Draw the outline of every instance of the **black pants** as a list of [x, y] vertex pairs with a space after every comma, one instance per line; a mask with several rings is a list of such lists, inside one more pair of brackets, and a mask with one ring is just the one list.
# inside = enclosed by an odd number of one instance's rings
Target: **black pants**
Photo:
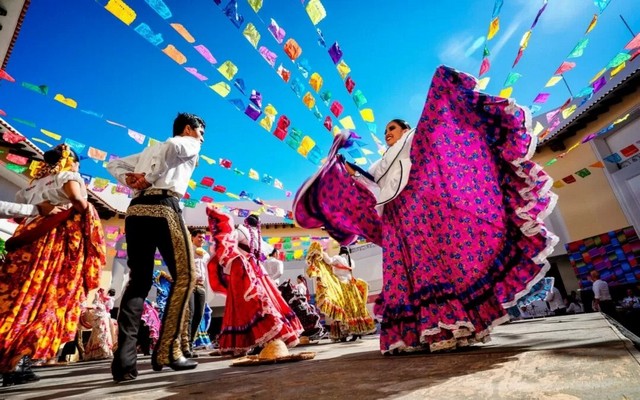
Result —
[[197, 284], [189, 301], [189, 307], [191, 311], [190, 336], [190, 343], [193, 343], [203, 316], [205, 303], [206, 293], [204, 287]]
[[174, 281], [170, 291], [163, 318], [161, 331], [153, 354], [161, 364], [167, 364], [182, 356], [180, 345], [180, 332], [186, 318], [188, 303], [195, 284], [195, 276], [192, 245], [190, 236], [184, 224], [177, 198], [164, 195], [151, 195], [134, 198], [128, 208], [125, 223], [128, 263], [130, 270], [130, 279], [122, 298], [118, 320], [119, 327], [118, 346], [112, 365], [112, 374], [116, 377], [129, 373], [137, 374], [136, 364], [137, 358], [136, 344], [144, 302], [152, 285], [152, 276], [154, 268], [154, 255], [158, 248]]

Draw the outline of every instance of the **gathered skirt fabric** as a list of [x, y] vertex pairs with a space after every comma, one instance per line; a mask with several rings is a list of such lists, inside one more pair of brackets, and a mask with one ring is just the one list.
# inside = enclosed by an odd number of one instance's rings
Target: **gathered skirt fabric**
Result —
[[[62, 344], [73, 341], [77, 333], [82, 303], [91, 289], [98, 288], [101, 270], [107, 260], [104, 236], [99, 217], [94, 207], [90, 205], [84, 213], [72, 212], [70, 217], [39, 237], [31, 243], [23, 245], [8, 253], [4, 262], [0, 266], [0, 372], [11, 372], [23, 356], [47, 360], [53, 358]], [[32, 230], [37, 230], [44, 218], [39, 217], [30, 222], [20, 224], [14, 235], [18, 236]]]
[[229, 266], [229, 274], [227, 282], [225, 307], [220, 334], [218, 340], [221, 353], [241, 354], [254, 347], [264, 345], [271, 340], [280, 339], [290, 348], [298, 344], [298, 336], [304, 329], [295, 314], [282, 297], [275, 284], [268, 276], [263, 273], [261, 267], [253, 257], [246, 257], [237, 250], [235, 237], [232, 233], [229, 216], [208, 207], [207, 212], [216, 250], [210, 262]]
[[343, 283], [333, 272], [332, 267], [325, 262], [322, 257], [322, 248], [318, 242], [313, 242], [309, 248], [306, 260], [308, 266], [307, 275], [315, 279], [315, 288], [316, 304], [321, 312], [334, 321], [338, 322], [346, 328], [341, 328], [341, 335], [363, 335], [375, 331], [375, 323], [366, 307], [368, 291], [368, 285], [364, 280], [355, 278]]
[[[294, 209], [298, 223], [322, 221], [330, 224], [329, 233], [345, 226], [368, 238], [383, 248], [383, 287], [374, 307], [374, 314], [381, 319], [380, 349], [384, 353], [395, 351], [444, 350], [488, 340], [490, 328], [509, 319], [506, 309], [529, 292], [532, 286], [544, 277], [549, 265], [546, 259], [557, 242], [557, 237], [547, 230], [542, 221], [554, 208], [556, 197], [550, 190], [553, 182], [540, 166], [530, 161], [537, 143], [531, 134], [530, 115], [511, 100], [487, 95], [475, 90], [476, 79], [447, 67], [439, 67], [434, 76], [412, 143], [410, 179], [399, 195], [385, 205], [382, 215], [378, 219], [351, 213], [346, 206], [356, 201], [371, 203], [372, 194], [366, 192], [366, 187], [350, 178], [334, 159], [336, 150], [313, 182], [307, 182], [297, 194]], [[336, 201], [315, 204], [310, 194], [331, 192]], [[322, 215], [336, 211], [344, 221], [336, 223]]]

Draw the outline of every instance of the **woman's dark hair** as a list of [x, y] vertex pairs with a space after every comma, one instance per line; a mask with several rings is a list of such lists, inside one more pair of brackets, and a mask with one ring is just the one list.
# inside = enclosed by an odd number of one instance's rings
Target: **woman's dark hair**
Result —
[[340, 248], [339, 255], [343, 255], [343, 254], [347, 255], [349, 267], [351, 267], [351, 262], [350, 251], [348, 247], [346, 246], [341, 246]]
[[409, 123], [402, 119], [394, 119], [389, 122], [394, 122], [399, 125], [402, 129], [411, 129], [411, 127]]
[[247, 217], [246, 217], [245, 221], [248, 225], [253, 227], [257, 227], [260, 221], [258, 216], [254, 214], [252, 214]]
[[175, 119], [173, 125], [173, 136], [177, 136], [181, 135], [187, 125], [194, 129], [201, 127], [204, 129], [206, 125], [203, 119], [195, 114], [185, 113], [179, 113]]
[[108, 295], [113, 297], [114, 295], [115, 297], [116, 291], [116, 290], [112, 288], [110, 289], [109, 289], [107, 293]]
[[[45, 152], [43, 156], [44, 162], [52, 166], [59, 162], [62, 157], [63, 149], [62, 145], [59, 145]], [[69, 151], [74, 158], [76, 162], [80, 160], [77, 154], [73, 149], [69, 147]]]
[[276, 253], [277, 254], [278, 251], [275, 247], [272, 252], [268, 255], [274, 257], [275, 257]]
[[297, 279], [301, 280], [306, 283], [306, 279], [303, 275], [299, 275], [298, 274]]

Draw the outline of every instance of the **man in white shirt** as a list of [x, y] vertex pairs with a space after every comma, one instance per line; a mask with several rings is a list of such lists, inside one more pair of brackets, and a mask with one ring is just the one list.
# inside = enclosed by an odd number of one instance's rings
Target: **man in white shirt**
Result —
[[276, 284], [276, 285], [280, 285], [280, 277], [282, 276], [284, 267], [282, 261], [278, 259], [278, 250], [274, 248], [267, 259], [264, 263], [264, 266], [267, 273]]
[[602, 312], [610, 316], [614, 317], [615, 313], [615, 305], [612, 300], [607, 282], [601, 280], [598, 271], [594, 270], [590, 272], [590, 277], [593, 283], [592, 289], [594, 293], [594, 310]]
[[190, 340], [187, 346], [182, 346], [183, 352], [187, 358], [198, 358], [197, 354], [192, 349], [193, 343], [203, 316], [206, 297], [205, 283], [208, 272], [207, 265], [211, 256], [203, 248], [206, 233], [204, 229], [194, 229], [190, 231], [193, 245], [196, 279], [196, 284], [189, 302], [189, 331], [184, 336]]
[[130, 279], [122, 298], [118, 321], [119, 327], [118, 347], [112, 365], [112, 376], [117, 383], [137, 378], [136, 342], [144, 301], [152, 285], [155, 251], [159, 250], [174, 281], [164, 313], [161, 331], [152, 356], [152, 368], [159, 372], [165, 364], [175, 370], [194, 369], [198, 363], [184, 357], [181, 347], [181, 331], [187, 317], [187, 307], [196, 282], [196, 276], [191, 239], [183, 219], [179, 201], [185, 193], [193, 172], [196, 167], [205, 129], [205, 122], [194, 114], [180, 113], [173, 122], [173, 137], [164, 142], [146, 148], [140, 153], [108, 162], [107, 169], [118, 181], [134, 190], [134, 196], [128, 208], [125, 223], [128, 263], [130, 270]]
[[544, 299], [547, 303], [549, 307], [550, 311], [552, 311], [555, 316], [563, 315], [567, 315], [566, 306], [564, 300], [558, 288], [554, 287], [547, 294]]

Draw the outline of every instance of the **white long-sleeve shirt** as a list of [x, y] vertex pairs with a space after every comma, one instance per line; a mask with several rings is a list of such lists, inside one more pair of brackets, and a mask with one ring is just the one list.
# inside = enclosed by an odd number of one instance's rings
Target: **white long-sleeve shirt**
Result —
[[554, 288], [546, 294], [545, 300], [549, 303], [550, 310], [553, 311], [560, 309], [566, 308], [560, 292], [556, 287], [552, 287]]
[[274, 257], [270, 257], [264, 262], [264, 266], [267, 273], [271, 278], [273, 280], [278, 284], [281, 283], [279, 279], [282, 275], [284, 271], [284, 267], [283, 262], [279, 260]]
[[607, 282], [599, 279], [593, 283], [594, 298], [600, 301], [607, 301], [612, 300]]
[[186, 191], [190, 180], [197, 163], [199, 153], [202, 145], [198, 139], [188, 136], [175, 136], [162, 143], [148, 147], [140, 153], [114, 160], [108, 163], [107, 169], [121, 184], [126, 185], [126, 173], [145, 173], [145, 179], [151, 184], [151, 188], [172, 190], [182, 196]]
[[38, 209], [36, 205], [15, 203], [10, 202], [0, 201], [0, 218], [7, 218], [26, 217], [35, 216], [39, 214]]
[[202, 255], [198, 255], [197, 250], [194, 245], [194, 258], [196, 273], [196, 283], [198, 284], [205, 285], [206, 278], [208, 275], [208, 270], [207, 266], [210, 259], [210, 255], [202, 248]]

